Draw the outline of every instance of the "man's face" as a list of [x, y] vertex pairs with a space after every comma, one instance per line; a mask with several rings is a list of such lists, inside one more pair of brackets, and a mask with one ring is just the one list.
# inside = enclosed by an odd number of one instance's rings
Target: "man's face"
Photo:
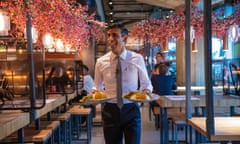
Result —
[[164, 62], [165, 60], [165, 54], [160, 55], [162, 54], [158, 54], [157, 53], [156, 58], [157, 63]]
[[107, 32], [108, 37], [107, 38], [108, 46], [109, 48], [114, 54], [119, 55], [120, 55], [124, 48], [124, 43], [125, 45], [124, 39], [121, 34], [121, 30], [118, 28], [111, 28], [113, 29], [109, 29]]
[[163, 59], [161, 55], [159, 53], [158, 55], [157, 53], [156, 58], [157, 63], [163, 62]]

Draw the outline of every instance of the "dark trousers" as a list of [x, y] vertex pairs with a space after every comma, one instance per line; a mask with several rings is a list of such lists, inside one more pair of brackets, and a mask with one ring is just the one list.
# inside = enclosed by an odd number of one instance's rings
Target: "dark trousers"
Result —
[[103, 120], [103, 124], [104, 136], [106, 144], [122, 144], [123, 134], [125, 140], [125, 144], [140, 144], [141, 130], [141, 116], [139, 107], [137, 103], [133, 103], [125, 104], [124, 105], [120, 110], [117, 105], [118, 104], [106, 103], [103, 108], [102, 116]]

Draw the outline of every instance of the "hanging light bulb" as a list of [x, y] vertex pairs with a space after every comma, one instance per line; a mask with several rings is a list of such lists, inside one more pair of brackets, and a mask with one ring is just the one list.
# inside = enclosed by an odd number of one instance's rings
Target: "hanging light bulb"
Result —
[[61, 39], [57, 39], [56, 42], [55, 46], [56, 44], [56, 52], [64, 52], [64, 45]]
[[53, 39], [53, 38], [51, 34], [49, 33], [47, 33], [43, 36], [42, 41], [44, 48], [51, 49], [53, 46], [53, 42], [54, 44]]
[[7, 13], [0, 9], [0, 36], [7, 36], [8, 34], [9, 29], [10, 31], [10, 20], [7, 14]]
[[69, 54], [71, 50], [71, 46], [72, 47], [70, 44], [66, 44], [65, 47], [65, 53]]

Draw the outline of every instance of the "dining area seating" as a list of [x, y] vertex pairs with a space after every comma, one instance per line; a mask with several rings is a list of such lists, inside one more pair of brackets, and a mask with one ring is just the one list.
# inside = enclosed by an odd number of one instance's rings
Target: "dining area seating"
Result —
[[[178, 126], [183, 126], [186, 133], [185, 141], [189, 143], [207, 142], [226, 141], [240, 141], [240, 133], [233, 131], [232, 136], [229, 131], [229, 136], [223, 136], [216, 132], [216, 134], [209, 137], [202, 131], [206, 130], [206, 125], [202, 126], [206, 123], [206, 106], [205, 102], [206, 98], [205, 96], [191, 96], [191, 102], [192, 116], [189, 120], [186, 116], [186, 95], [174, 95], [172, 96], [162, 96], [156, 101], [159, 105], [160, 113], [160, 120], [159, 118], [160, 126], [160, 143], [163, 144], [168, 143], [172, 140], [175, 144], [179, 142], [177, 135], [179, 130]], [[215, 115], [214, 113], [216, 121], [223, 120], [222, 127], [217, 127], [215, 131], [225, 131], [224, 127], [225, 119], [231, 121], [231, 118], [235, 119], [235, 117], [231, 117], [231, 107], [238, 106], [240, 105], [239, 98], [223, 95], [215, 95], [214, 98], [214, 107], [216, 108]], [[173, 108], [180, 108], [184, 111], [182, 112], [183, 116], [182, 117], [175, 114], [171, 115], [170, 110]], [[169, 121], [172, 120], [172, 134], [172, 138], [169, 138]], [[240, 124], [235, 122], [234, 125], [230, 122], [231, 124], [228, 129], [233, 129], [237, 128]], [[201, 123], [201, 125], [194, 120], [199, 118]], [[198, 139], [199, 134], [205, 138]], [[226, 124], [227, 128], [229, 124]], [[218, 139], [216, 137], [222, 137]], [[194, 122], [194, 126], [193, 124], [192, 119]], [[238, 138], [236, 138], [238, 134]]]

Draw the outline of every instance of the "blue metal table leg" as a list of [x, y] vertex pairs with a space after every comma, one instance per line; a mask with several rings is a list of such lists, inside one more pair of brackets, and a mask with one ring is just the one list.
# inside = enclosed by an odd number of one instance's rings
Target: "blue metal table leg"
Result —
[[22, 144], [24, 143], [24, 129], [22, 128], [21, 127], [18, 131], [18, 142]]
[[168, 129], [169, 129], [168, 125], [168, 121], [167, 108], [164, 108], [160, 107], [160, 111], [161, 119], [160, 117], [161, 121], [161, 128], [160, 133], [161, 131], [160, 139], [160, 143], [163, 144], [168, 144]]

